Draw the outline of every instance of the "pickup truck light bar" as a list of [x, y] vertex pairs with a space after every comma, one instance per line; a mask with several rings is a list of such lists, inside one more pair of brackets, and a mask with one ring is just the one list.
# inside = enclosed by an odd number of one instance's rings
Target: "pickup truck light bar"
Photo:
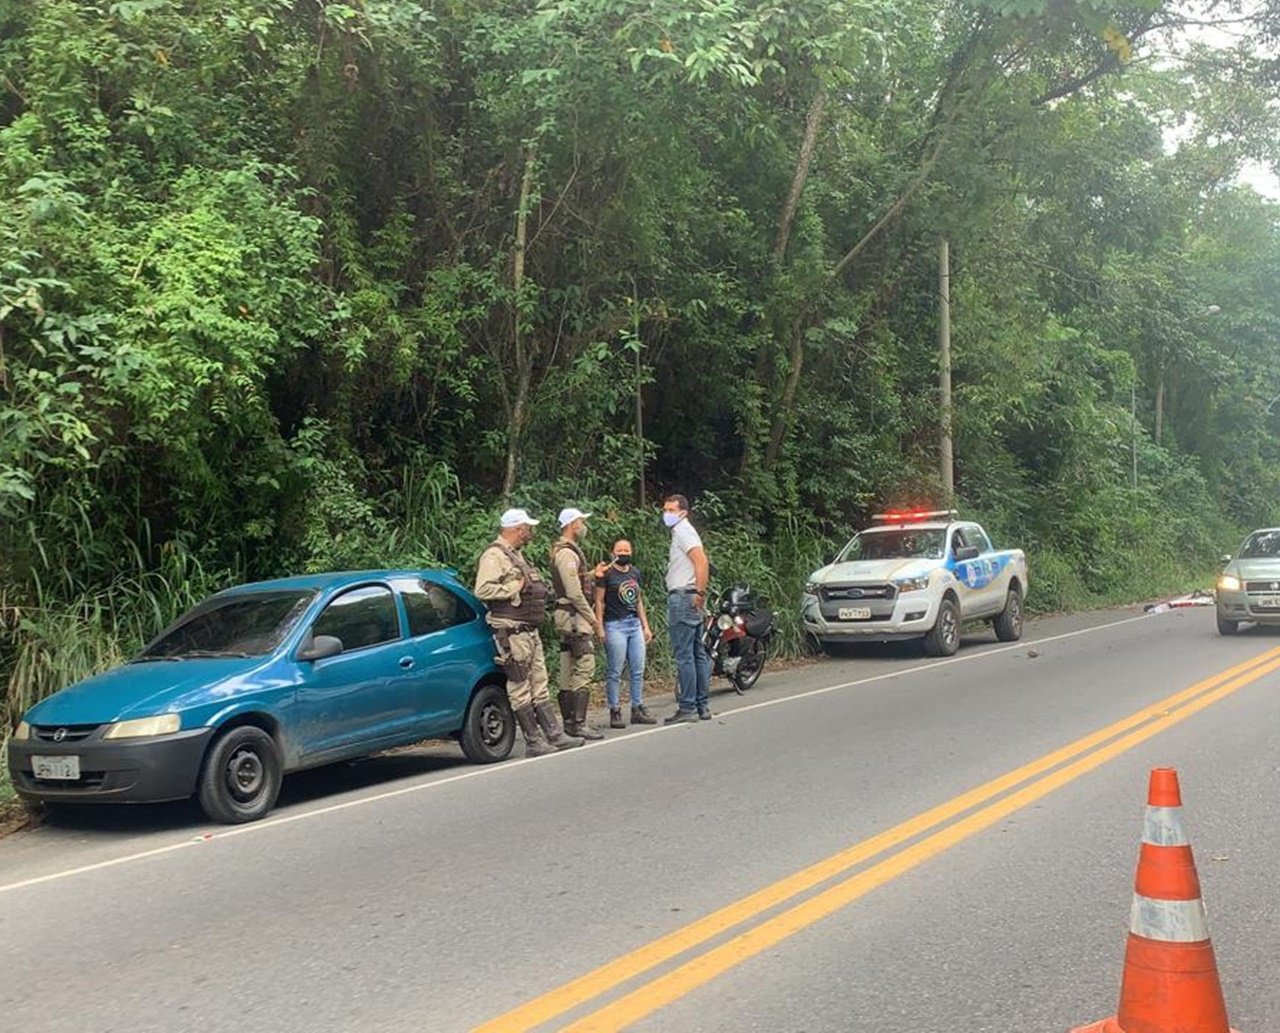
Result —
[[872, 519], [880, 523], [900, 525], [925, 522], [933, 520], [944, 519], [954, 520], [959, 518], [958, 510], [951, 510], [894, 512], [873, 515]]

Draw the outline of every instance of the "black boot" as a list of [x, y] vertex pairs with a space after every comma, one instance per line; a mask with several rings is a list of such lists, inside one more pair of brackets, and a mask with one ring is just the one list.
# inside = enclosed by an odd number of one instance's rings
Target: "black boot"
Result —
[[583, 739], [569, 737], [562, 730], [548, 701], [536, 705], [535, 710], [537, 721], [545, 735], [546, 740], [556, 751], [583, 745]]
[[630, 717], [630, 723], [634, 725], [638, 724], [645, 725], [657, 724], [657, 718], [648, 713], [644, 705], [641, 704], [636, 706], [631, 706]]
[[565, 733], [569, 735], [577, 735], [574, 707], [574, 696], [572, 691], [562, 688], [557, 695], [557, 701]]
[[523, 735], [526, 743], [525, 757], [543, 756], [555, 752], [555, 748], [544, 737], [539, 727], [537, 718], [531, 705], [527, 705], [513, 711]]
[[574, 713], [575, 723], [573, 733], [588, 741], [601, 740], [605, 738], [604, 733], [590, 725], [587, 720], [590, 691], [584, 688], [573, 691], [574, 703]]

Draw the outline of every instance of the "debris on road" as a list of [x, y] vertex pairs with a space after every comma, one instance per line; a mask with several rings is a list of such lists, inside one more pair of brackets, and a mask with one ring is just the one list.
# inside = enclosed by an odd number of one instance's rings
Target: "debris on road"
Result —
[[1161, 602], [1148, 604], [1143, 611], [1150, 614], [1159, 614], [1175, 609], [1215, 605], [1216, 599], [1212, 591], [1197, 589], [1191, 593]]

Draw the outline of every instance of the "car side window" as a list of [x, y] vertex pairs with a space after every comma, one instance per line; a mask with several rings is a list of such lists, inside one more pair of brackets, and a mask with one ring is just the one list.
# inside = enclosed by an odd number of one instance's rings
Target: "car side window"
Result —
[[957, 529], [953, 532], [951, 548], [953, 558], [959, 550], [965, 547], [967, 543], [965, 535], [962, 529]]
[[986, 554], [993, 551], [991, 543], [984, 531], [975, 525], [965, 529], [966, 541], [971, 545], [978, 547], [980, 554]]
[[409, 634], [413, 637], [429, 634], [472, 621], [477, 616], [474, 610], [461, 596], [441, 585], [431, 581], [419, 579], [400, 579], [395, 584], [404, 601], [409, 624]]
[[399, 620], [391, 590], [383, 585], [368, 585], [345, 592], [329, 602], [311, 629], [314, 637], [324, 635], [336, 637], [342, 641], [344, 653], [401, 638]]

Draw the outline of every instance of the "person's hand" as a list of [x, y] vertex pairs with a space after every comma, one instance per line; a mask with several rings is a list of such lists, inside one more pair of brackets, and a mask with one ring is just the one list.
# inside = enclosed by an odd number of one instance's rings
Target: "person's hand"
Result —
[[696, 592], [693, 597], [693, 600], [695, 608], [700, 610], [704, 608], [705, 602], [705, 592]]
[[650, 643], [653, 637], [653, 634], [650, 628], [646, 625], [643, 629], [643, 639], [646, 644]]
[[605, 630], [602, 622], [596, 622], [594, 629], [597, 640], [603, 642], [605, 639]]
[[609, 565], [603, 562], [597, 564], [592, 575], [598, 580], [604, 578], [607, 572]]

